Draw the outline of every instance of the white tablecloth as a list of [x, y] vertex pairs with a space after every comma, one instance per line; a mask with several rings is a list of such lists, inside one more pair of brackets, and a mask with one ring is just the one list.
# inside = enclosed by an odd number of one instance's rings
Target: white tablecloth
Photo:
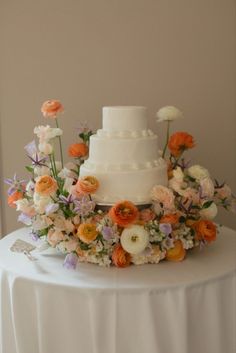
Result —
[[157, 265], [132, 266], [126, 269], [104, 268], [89, 264], [79, 264], [76, 271], [62, 268], [63, 256], [51, 251], [36, 255], [38, 262], [31, 262], [22, 254], [12, 253], [8, 248], [19, 238], [30, 242], [29, 230], [22, 229], [11, 234], [0, 241], [0, 353], [235, 353], [236, 313], [236, 232], [223, 227], [217, 241], [201, 251], [195, 249], [182, 263], [163, 262]]

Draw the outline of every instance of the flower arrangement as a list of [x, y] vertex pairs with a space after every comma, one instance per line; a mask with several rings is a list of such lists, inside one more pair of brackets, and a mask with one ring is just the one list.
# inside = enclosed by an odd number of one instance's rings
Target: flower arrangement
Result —
[[[32, 228], [31, 233], [34, 239], [43, 238], [47, 245], [56, 248], [65, 255], [64, 266], [68, 268], [75, 268], [78, 261], [94, 263], [105, 266], [114, 265], [118, 267], [126, 267], [132, 264], [158, 263], [162, 260], [181, 262], [186, 256], [187, 251], [195, 247], [201, 247], [216, 240], [217, 228], [213, 221], [219, 205], [229, 210], [236, 212], [236, 200], [227, 184], [212, 180], [207, 169], [199, 165], [190, 166], [183, 156], [184, 152], [195, 146], [194, 138], [186, 132], [176, 132], [170, 136], [170, 124], [175, 120], [184, 116], [176, 107], [164, 107], [157, 112], [158, 122], [167, 122], [167, 132], [166, 141], [162, 155], [168, 163], [168, 174], [169, 186], [155, 185], [151, 192], [152, 203], [141, 209], [128, 200], [121, 201], [106, 210], [100, 209], [93, 199], [93, 195], [99, 187], [99, 181], [93, 176], [79, 177], [81, 165], [88, 156], [89, 148], [89, 139], [93, 132], [85, 123], [78, 130], [79, 141], [70, 145], [68, 149], [68, 156], [75, 160], [64, 165], [61, 139], [62, 131], [59, 127], [58, 118], [64, 109], [61, 103], [55, 100], [50, 100], [43, 104], [41, 110], [45, 118], [55, 121], [55, 128], [48, 125], [35, 127], [34, 132], [39, 140], [37, 144], [34, 140], [24, 147], [31, 163], [25, 167], [31, 175], [28, 181], [18, 179], [16, 175], [11, 179], [4, 180], [9, 185], [8, 196], [8, 204], [20, 212], [18, 220]], [[60, 159], [56, 159], [55, 144], [57, 139], [59, 143]], [[170, 155], [165, 157], [168, 150]]]

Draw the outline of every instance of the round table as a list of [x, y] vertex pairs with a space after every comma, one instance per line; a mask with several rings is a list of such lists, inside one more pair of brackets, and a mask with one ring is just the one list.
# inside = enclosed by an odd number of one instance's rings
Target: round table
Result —
[[131, 266], [125, 269], [105, 268], [90, 264], [79, 264], [76, 270], [66, 270], [62, 265], [64, 256], [51, 249], [41, 253], [36, 250], [31, 253], [39, 260], [31, 262], [24, 254], [11, 252], [10, 248], [17, 238], [36, 244], [30, 238], [28, 229], [24, 228], [12, 233], [0, 241], [0, 353], [200, 353], [235, 353], [236, 309], [236, 232], [222, 226], [216, 242], [201, 250], [197, 249], [191, 251], [185, 261], [178, 263], [164, 261], [157, 265]]

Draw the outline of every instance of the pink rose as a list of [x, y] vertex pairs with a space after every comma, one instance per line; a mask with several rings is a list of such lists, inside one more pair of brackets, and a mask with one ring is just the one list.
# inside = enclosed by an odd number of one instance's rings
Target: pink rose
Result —
[[51, 229], [48, 232], [47, 236], [47, 240], [49, 244], [53, 247], [54, 247], [60, 242], [64, 240], [65, 240], [65, 236], [62, 231]]
[[232, 193], [231, 189], [230, 188], [227, 184], [224, 184], [221, 188], [217, 188], [216, 191], [216, 197], [218, 197], [220, 199], [224, 199], [230, 197], [231, 197]]
[[149, 208], [145, 209], [144, 209], [140, 211], [139, 216], [140, 220], [146, 222], [153, 220], [154, 220], [154, 219], [156, 216], [156, 214]]
[[163, 205], [163, 208], [170, 211], [175, 209], [174, 202], [174, 196], [173, 191], [166, 187], [161, 185], [157, 185], [155, 186], [154, 186], [151, 192], [151, 196], [152, 200], [157, 202]]
[[189, 187], [188, 188], [184, 190], [183, 189], [182, 196], [184, 196], [184, 198], [188, 199], [188, 201], [193, 203], [194, 204], [199, 204], [200, 202], [200, 198], [199, 194], [196, 190]]
[[77, 249], [78, 245], [78, 239], [74, 238], [71, 238], [67, 241], [62, 241], [64, 242], [60, 243], [60, 247], [62, 246], [65, 250], [65, 251], [69, 253], [75, 251]]

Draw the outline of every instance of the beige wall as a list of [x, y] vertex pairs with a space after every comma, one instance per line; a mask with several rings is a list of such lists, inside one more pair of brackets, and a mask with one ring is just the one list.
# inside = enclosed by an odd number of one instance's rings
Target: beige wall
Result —
[[[236, 21], [234, 0], [93, 0], [34, 0], [2, 0], [0, 13], [1, 39], [1, 66], [1, 174], [9, 178], [16, 170], [20, 175], [25, 175], [23, 166], [27, 163], [22, 146], [32, 140], [32, 130], [35, 125], [47, 123], [41, 117], [39, 109], [43, 101], [49, 98], [59, 98], [66, 106], [66, 113], [61, 119], [61, 125], [64, 129], [64, 146], [75, 140], [74, 128], [80, 120], [88, 120], [95, 129], [101, 126], [101, 108], [105, 105], [144, 105], [148, 107], [150, 127], [158, 132], [161, 142], [163, 142], [164, 132], [163, 126], [156, 126], [154, 117], [157, 110], [164, 105], [171, 104], [182, 109], [186, 117], [185, 121], [176, 122], [172, 130], [184, 129], [195, 135], [198, 147], [191, 155], [198, 163], [208, 167], [212, 175], [222, 181], [226, 180], [236, 192], [236, 67]], [[8, 233], [17, 227], [15, 211], [7, 209], [3, 193], [1, 199], [3, 206], [3, 233]], [[232, 215], [221, 212], [217, 220], [236, 229], [236, 221]]]

